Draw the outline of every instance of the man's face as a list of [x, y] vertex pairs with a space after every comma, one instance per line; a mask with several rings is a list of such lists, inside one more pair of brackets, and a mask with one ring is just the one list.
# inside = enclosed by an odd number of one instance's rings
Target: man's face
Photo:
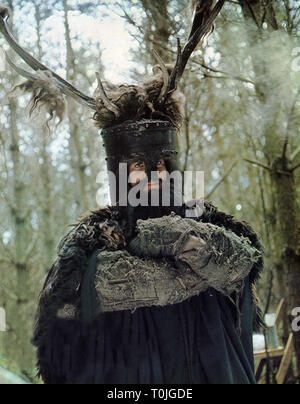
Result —
[[[144, 181], [147, 177], [145, 170], [145, 163], [140, 160], [135, 160], [130, 162], [129, 163], [129, 183], [133, 186], [137, 185], [139, 182]], [[158, 160], [156, 165], [157, 169], [158, 181], [151, 181], [151, 178], [148, 178], [148, 183], [145, 185], [144, 190], [146, 193], [152, 190], [161, 188], [161, 184], [160, 184], [159, 180], [165, 180], [167, 171], [166, 164], [164, 159]]]
[[[147, 168], [144, 159], [139, 159], [123, 161], [127, 163], [128, 169], [129, 182], [131, 187], [132, 188], [138, 185], [138, 189], [135, 197], [141, 198], [141, 204], [133, 206], [130, 202], [127, 207], [128, 219], [131, 225], [130, 227], [132, 232], [138, 219], [145, 220], [149, 218], [157, 218], [169, 215], [173, 212], [181, 214], [180, 206], [174, 204], [175, 198], [174, 184], [168, 184], [168, 168], [167, 161], [161, 157], [155, 163], [156, 167], [156, 171], [151, 173], [151, 178], [147, 178]], [[145, 206], [142, 202], [142, 200], [147, 202]]]

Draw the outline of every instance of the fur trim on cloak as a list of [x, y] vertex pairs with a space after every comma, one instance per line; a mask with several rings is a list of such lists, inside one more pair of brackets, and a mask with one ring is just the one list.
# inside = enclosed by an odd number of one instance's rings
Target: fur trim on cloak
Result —
[[[56, 316], [58, 308], [68, 304], [80, 308], [80, 288], [82, 277], [88, 266], [88, 262], [94, 251], [105, 247], [111, 251], [115, 251], [126, 247], [126, 241], [123, 233], [122, 226], [126, 226], [126, 222], [117, 207], [107, 207], [99, 210], [92, 211], [83, 216], [79, 221], [60, 242], [58, 246], [58, 256], [48, 275], [41, 293], [37, 314], [37, 319], [34, 332], [33, 343], [38, 349], [38, 367], [40, 375], [47, 381], [47, 363], [43, 363], [43, 343], [46, 332], [52, 321]], [[247, 237], [250, 241], [252, 246], [263, 253], [263, 248], [255, 232], [246, 221], [237, 221], [233, 216], [219, 211], [210, 202], [205, 202], [205, 211], [199, 220], [205, 223], [210, 223], [232, 231], [239, 236]], [[260, 258], [253, 266], [249, 277], [252, 291], [252, 299], [255, 309], [254, 328], [255, 332], [263, 325], [262, 316], [255, 293], [255, 284], [263, 268], [263, 258]], [[80, 312], [76, 312], [76, 317], [80, 318]]]

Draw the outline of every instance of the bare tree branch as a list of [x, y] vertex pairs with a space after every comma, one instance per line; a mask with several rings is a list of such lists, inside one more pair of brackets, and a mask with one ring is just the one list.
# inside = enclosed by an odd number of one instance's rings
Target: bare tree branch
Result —
[[206, 197], [206, 199], [209, 199], [216, 190], [227, 178], [233, 169], [238, 163], [238, 160], [235, 160], [222, 177], [209, 193]]
[[298, 164], [291, 169], [290, 171], [293, 172], [300, 167], [300, 163]]
[[293, 101], [292, 107], [288, 118], [287, 127], [284, 145], [283, 149], [282, 158], [286, 158], [287, 146], [288, 148], [289, 135], [290, 133], [293, 120], [297, 102], [300, 92], [300, 88], [299, 88], [295, 97]]
[[259, 162], [248, 159], [243, 159], [247, 162], [251, 164], [259, 166], [267, 170], [271, 170], [271, 167], [265, 165]]
[[296, 157], [300, 151], [300, 146], [297, 147], [297, 148], [292, 154], [290, 158], [291, 163]]

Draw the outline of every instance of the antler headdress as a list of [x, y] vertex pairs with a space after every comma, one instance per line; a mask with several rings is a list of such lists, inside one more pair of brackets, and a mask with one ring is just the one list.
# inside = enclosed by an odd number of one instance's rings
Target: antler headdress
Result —
[[69, 96], [94, 111], [94, 118], [98, 127], [102, 129], [126, 122], [134, 122], [144, 119], [159, 119], [170, 122], [175, 126], [179, 126], [181, 119], [180, 103], [176, 95], [176, 90], [191, 55], [201, 40], [212, 28], [215, 20], [224, 5], [225, 0], [198, 0], [193, 2], [195, 13], [194, 19], [188, 41], [183, 50], [178, 39], [178, 49], [177, 60], [173, 69], [165, 65], [158, 54], [154, 52], [156, 58], [158, 62], [158, 69], [154, 70], [157, 74], [152, 79], [140, 86], [111, 86], [105, 90], [98, 73], [98, 88], [94, 98], [86, 95], [29, 54], [26, 50], [19, 45], [10, 32], [7, 23], [10, 13], [6, 7], [0, 7], [0, 31], [4, 36], [11, 47], [35, 73], [29, 72], [15, 65], [7, 55], [7, 60], [10, 66], [19, 74], [28, 80], [20, 86], [23, 90], [33, 92], [33, 109], [40, 103], [50, 103], [48, 110], [52, 117], [57, 109], [62, 107], [62, 99], [61, 94]]

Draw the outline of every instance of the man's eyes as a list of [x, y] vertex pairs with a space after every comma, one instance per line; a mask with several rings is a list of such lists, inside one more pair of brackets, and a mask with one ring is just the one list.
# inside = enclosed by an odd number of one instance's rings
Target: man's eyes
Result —
[[[134, 167], [137, 169], [143, 169], [145, 166], [143, 162], [137, 162], [139, 163], [135, 163]], [[159, 160], [157, 163], [157, 166], [160, 167], [164, 166], [164, 164], [163, 160]]]

